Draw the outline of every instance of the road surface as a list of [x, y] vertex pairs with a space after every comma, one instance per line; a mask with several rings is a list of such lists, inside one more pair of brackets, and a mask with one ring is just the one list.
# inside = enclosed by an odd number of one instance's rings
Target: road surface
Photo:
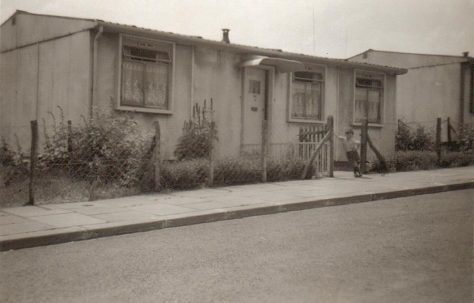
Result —
[[183, 227], [0, 253], [0, 301], [5, 302], [332, 302], [473, 302], [473, 217], [474, 189], [445, 193], [269, 215]]

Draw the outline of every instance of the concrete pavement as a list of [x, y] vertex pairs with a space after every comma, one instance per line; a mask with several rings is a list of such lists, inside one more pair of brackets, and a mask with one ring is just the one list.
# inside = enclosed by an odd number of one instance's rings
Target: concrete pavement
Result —
[[93, 238], [186, 225], [295, 210], [363, 202], [459, 189], [474, 188], [474, 166], [460, 168], [375, 175], [369, 175], [363, 178], [353, 178], [350, 172], [336, 172], [335, 178], [326, 178], [315, 180], [280, 182], [205, 189], [177, 192], [166, 194], [152, 194], [89, 202], [57, 204], [8, 208], [0, 210], [0, 250], [14, 249], [89, 239]]

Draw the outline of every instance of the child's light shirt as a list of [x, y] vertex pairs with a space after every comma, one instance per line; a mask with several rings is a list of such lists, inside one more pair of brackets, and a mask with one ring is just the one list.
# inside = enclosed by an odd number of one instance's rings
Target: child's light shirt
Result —
[[353, 138], [347, 140], [347, 138], [343, 136], [338, 136], [338, 138], [342, 140], [342, 144], [345, 151], [345, 152], [354, 151], [358, 151], [358, 147], [360, 144], [361, 143]]

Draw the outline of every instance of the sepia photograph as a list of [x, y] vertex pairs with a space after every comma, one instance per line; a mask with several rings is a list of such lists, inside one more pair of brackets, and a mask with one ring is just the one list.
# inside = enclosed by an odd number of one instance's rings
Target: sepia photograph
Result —
[[0, 302], [11, 303], [127, 302], [254, 303], [474, 303], [474, 0], [0, 0]]

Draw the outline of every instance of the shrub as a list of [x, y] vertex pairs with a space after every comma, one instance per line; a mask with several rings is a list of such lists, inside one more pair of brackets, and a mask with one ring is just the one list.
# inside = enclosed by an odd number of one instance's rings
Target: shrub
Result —
[[443, 155], [442, 156], [439, 165], [441, 167], [458, 167], [467, 166], [471, 164], [474, 164], [474, 152], [450, 152]]
[[433, 140], [431, 134], [427, 133], [423, 127], [419, 126], [413, 131], [406, 123], [400, 122], [398, 127], [398, 131], [396, 135], [396, 142], [395, 146], [397, 151], [423, 150], [432, 151], [434, 145]]
[[189, 189], [203, 186], [207, 182], [208, 166], [208, 161], [201, 159], [196, 159], [192, 160], [188, 160], [173, 162], [167, 162], [163, 163], [160, 173], [162, 187], [168, 189]]
[[13, 152], [2, 136], [1, 141], [2, 145], [0, 148], [0, 165], [4, 166], [11, 166], [15, 164], [15, 152]]
[[459, 142], [459, 150], [462, 151], [470, 151], [474, 150], [474, 129], [472, 126], [468, 125], [463, 125], [459, 130], [458, 140]]
[[29, 160], [25, 159], [22, 154], [20, 150], [14, 152], [2, 137], [2, 145], [0, 148], [0, 160], [1, 178], [6, 186], [13, 182], [25, 180], [28, 176], [29, 170]]
[[[205, 159], [195, 159], [164, 163], [161, 170], [161, 180], [163, 188], [170, 189], [189, 189], [207, 186], [209, 169], [209, 162]], [[214, 168], [214, 185], [221, 186], [244, 184], [260, 183], [262, 179], [262, 167], [259, 159], [235, 158], [230, 158], [216, 161]], [[267, 163], [267, 181], [282, 181], [295, 179], [299, 179], [306, 163], [302, 160], [272, 160]]]
[[[267, 181], [282, 181], [289, 180], [300, 179], [306, 163], [304, 160], [294, 159], [287, 159], [283, 160], [272, 160], [267, 163]], [[311, 165], [311, 170], [313, 167]], [[312, 174], [312, 172], [309, 173]]]
[[396, 171], [426, 170], [435, 168], [437, 165], [437, 156], [435, 152], [419, 151], [398, 151], [391, 165], [395, 167]]
[[217, 140], [217, 136], [214, 122], [208, 120], [206, 113], [206, 104], [202, 110], [197, 103], [193, 108], [193, 119], [184, 122], [183, 131], [183, 135], [178, 140], [177, 146], [174, 153], [178, 160], [185, 160], [210, 157], [209, 155], [211, 148], [211, 136]]
[[68, 128], [62, 118], [59, 124], [54, 123], [53, 136], [49, 137], [45, 129], [45, 145], [42, 152], [38, 158], [38, 168], [43, 172], [66, 172], [70, 177], [91, 182], [96, 181], [106, 184], [115, 182], [123, 186], [132, 186], [137, 185], [144, 174], [144, 168], [143, 164], [144, 158], [150, 156], [146, 147], [145, 140], [141, 140], [138, 136], [136, 122], [126, 117], [109, 117], [98, 114], [95, 117], [84, 121], [84, 125]]
[[219, 161], [215, 164], [214, 171], [214, 185], [231, 185], [240, 184], [257, 183], [261, 181], [262, 175], [262, 169], [259, 160], [253, 159], [236, 158], [234, 159], [224, 159]]
[[395, 144], [396, 150], [401, 150], [405, 151], [410, 149], [411, 144], [413, 140], [412, 134], [409, 127], [405, 124], [399, 122], [398, 129], [398, 131], [396, 135], [396, 140]]

